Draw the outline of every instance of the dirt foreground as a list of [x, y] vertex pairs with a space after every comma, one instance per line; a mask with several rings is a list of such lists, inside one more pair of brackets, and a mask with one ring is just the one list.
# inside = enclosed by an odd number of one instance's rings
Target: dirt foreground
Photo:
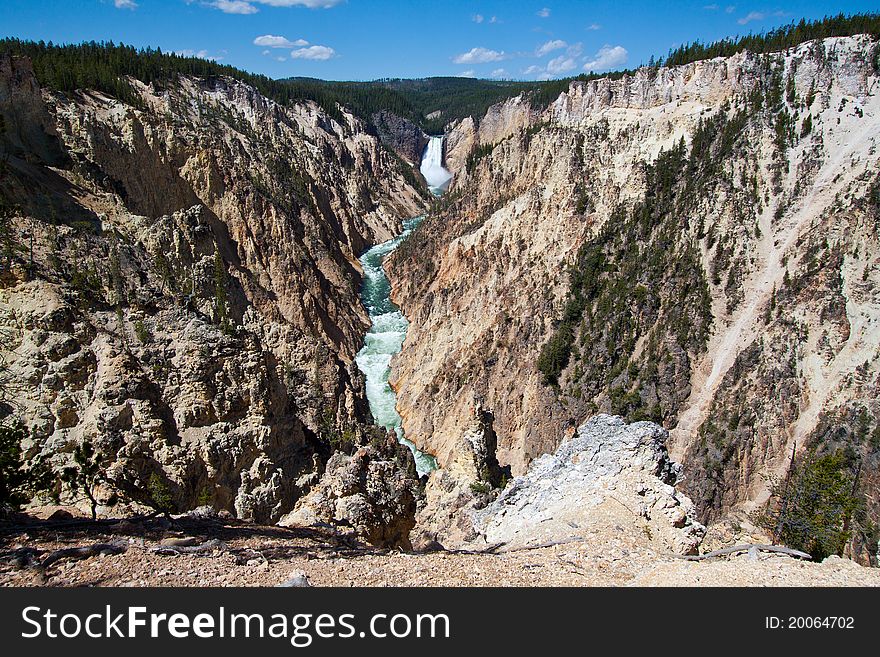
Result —
[[[303, 575], [312, 586], [851, 586], [880, 586], [880, 569], [867, 568], [835, 556], [817, 564], [784, 556], [761, 553], [756, 559], [746, 554], [697, 562], [657, 553], [620, 532], [617, 536], [604, 531], [575, 542], [541, 548], [483, 553], [445, 552], [411, 553], [370, 548], [331, 528], [285, 528], [247, 524], [226, 518], [169, 520], [158, 518], [136, 521], [105, 521], [96, 526], [81, 518], [0, 525], [0, 586], [125, 586], [142, 587], [277, 586]], [[41, 564], [57, 550], [98, 545], [110, 546], [82, 559], [55, 554], [46, 567]]]

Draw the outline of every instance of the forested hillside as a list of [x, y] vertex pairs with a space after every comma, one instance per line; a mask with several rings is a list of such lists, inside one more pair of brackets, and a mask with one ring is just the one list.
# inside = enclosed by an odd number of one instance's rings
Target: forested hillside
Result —
[[[56, 44], [8, 38], [0, 40], [0, 53], [30, 57], [40, 84], [59, 92], [86, 88], [102, 91], [130, 103], [138, 101], [124, 77], [129, 76], [147, 84], [166, 84], [179, 74], [203, 77], [227, 76], [253, 86], [265, 96], [285, 105], [302, 99], [314, 101], [333, 117], [341, 119], [339, 104], [369, 122], [378, 111], [387, 110], [414, 123], [429, 134], [441, 133], [449, 123], [471, 116], [478, 120], [494, 104], [525, 92], [536, 109], [543, 109], [564, 91], [572, 81], [588, 81], [608, 77], [615, 79], [632, 71], [592, 73], [557, 80], [541, 81], [488, 80], [457, 77], [440, 77], [416, 79], [383, 79], [371, 81], [326, 81], [312, 78], [296, 77], [276, 80], [213, 61], [150, 48], [138, 49], [124, 44], [108, 43]], [[727, 57], [740, 52], [768, 53], [791, 47], [812, 39], [859, 34], [880, 35], [880, 15], [873, 13], [847, 15], [840, 14], [817, 21], [800, 21], [766, 32], [721, 40], [707, 44], [696, 41], [673, 50], [665, 57], [653, 58], [644, 64], [651, 68], [680, 65], [703, 59]], [[876, 50], [871, 55], [876, 62], [878, 55]]]

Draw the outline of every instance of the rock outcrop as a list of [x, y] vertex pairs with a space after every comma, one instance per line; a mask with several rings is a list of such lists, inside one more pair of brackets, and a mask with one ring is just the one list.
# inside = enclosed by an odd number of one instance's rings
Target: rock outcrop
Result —
[[298, 501], [294, 510], [279, 521], [280, 526], [309, 526], [327, 524], [350, 528], [370, 543], [376, 546], [410, 548], [410, 533], [415, 523], [417, 499], [421, 496], [412, 453], [408, 447], [399, 444], [393, 434], [389, 434], [385, 441], [375, 440], [371, 445], [360, 448], [352, 455], [337, 451], [329, 460], [319, 483], [311, 488], [310, 492]]
[[497, 436], [494, 430], [494, 417], [484, 407], [480, 399], [473, 401], [469, 422], [454, 451], [454, 458], [437, 471], [431, 473], [425, 486], [425, 493], [417, 517], [417, 529], [413, 534], [413, 544], [418, 546], [437, 543], [445, 547], [451, 547], [472, 541], [477, 538], [470, 515], [471, 511], [481, 508], [496, 498], [510, 477], [510, 468], [501, 466], [497, 458]]
[[540, 113], [532, 105], [527, 97], [521, 94], [489, 108], [483, 117], [468, 117], [448, 127], [445, 158], [447, 168], [455, 174], [464, 168], [471, 151], [477, 146], [494, 145], [530, 127], [534, 122], [539, 120]]
[[576, 540], [599, 528], [607, 529], [622, 524], [628, 535], [646, 534], [651, 546], [659, 552], [670, 550], [681, 555], [694, 553], [706, 530], [695, 518], [695, 508], [691, 500], [674, 488], [681, 467], [670, 460], [665, 444], [668, 434], [662, 427], [646, 421], [627, 425], [622, 418], [598, 414], [580, 427], [572, 438], [564, 442], [554, 454], [547, 454], [533, 461], [527, 474], [513, 479], [496, 500], [483, 509], [472, 513], [475, 530], [488, 545], [503, 544], [503, 549], [516, 549]]
[[399, 116], [388, 110], [382, 110], [372, 115], [371, 120], [380, 139], [413, 166], [418, 166], [429, 140], [420, 127], [410, 121]]

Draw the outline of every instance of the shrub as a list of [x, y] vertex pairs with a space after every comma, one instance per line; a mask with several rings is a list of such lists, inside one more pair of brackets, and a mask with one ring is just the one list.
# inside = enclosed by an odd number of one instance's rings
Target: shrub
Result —
[[149, 503], [155, 510], [167, 515], [175, 511], [176, 507], [170, 487], [166, 481], [158, 473], [154, 472], [148, 477], [147, 490], [149, 497]]
[[470, 488], [473, 493], [479, 495], [484, 494], [488, 494], [492, 491], [492, 487], [490, 483], [483, 481], [479, 481], [471, 483]]
[[42, 459], [26, 465], [21, 450], [21, 441], [26, 435], [26, 429], [19, 423], [13, 423], [0, 425], [0, 506], [8, 505], [15, 508], [26, 502], [39, 492], [48, 490], [52, 482], [52, 474], [47, 464]]
[[134, 329], [137, 337], [139, 341], [143, 344], [149, 344], [152, 340], [152, 334], [149, 329], [142, 320], [137, 320], [134, 325]]
[[99, 503], [97, 499], [97, 489], [106, 479], [102, 462], [104, 457], [98, 452], [91, 441], [85, 440], [75, 447], [73, 454], [73, 464], [65, 468], [61, 474], [61, 481], [67, 485], [73, 494], [80, 494], [89, 502], [92, 520], [96, 520], [96, 509]]
[[807, 115], [802, 124], [801, 133], [801, 138], [807, 137], [812, 131], [812, 119], [811, 115]]
[[549, 385], [558, 385], [558, 379], [562, 372], [568, 364], [570, 358], [573, 339], [573, 333], [571, 327], [568, 323], [563, 323], [543, 347], [537, 362], [537, 366], [544, 376], [544, 382]]
[[772, 486], [770, 507], [758, 520], [762, 526], [773, 532], [774, 538], [793, 548], [807, 552], [817, 561], [834, 554], [841, 554], [850, 536], [849, 524], [855, 512], [861, 507], [862, 501], [857, 494], [855, 476], [850, 472], [842, 452], [820, 456], [811, 451], [800, 463], [793, 463], [785, 480]]

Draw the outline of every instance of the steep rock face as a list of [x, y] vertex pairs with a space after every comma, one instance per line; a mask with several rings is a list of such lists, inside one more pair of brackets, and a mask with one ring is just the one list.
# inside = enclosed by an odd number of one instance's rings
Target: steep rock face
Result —
[[38, 88], [26, 60], [0, 59], [0, 110], [8, 130], [0, 138], [4, 156], [3, 201], [18, 208], [12, 214], [13, 241], [34, 247], [18, 250], [4, 265], [0, 305], [8, 340], [3, 349], [15, 387], [15, 412], [27, 430], [27, 455], [47, 454], [61, 468], [78, 441], [94, 442], [112, 479], [137, 498], [168, 494], [178, 509], [206, 502], [258, 521], [274, 521], [290, 510], [334, 449], [367, 440], [369, 419], [362, 381], [353, 360], [369, 320], [358, 299], [360, 251], [399, 232], [401, 219], [420, 213], [422, 193], [408, 185], [397, 161], [350, 114], [341, 126], [311, 102], [281, 107], [237, 80], [181, 78], [158, 88], [131, 81], [141, 98], [136, 108], [96, 93], [57, 94]]
[[413, 545], [426, 545], [436, 541], [447, 548], [473, 541], [478, 538], [471, 517], [471, 512], [484, 507], [498, 496], [511, 474], [509, 466], [502, 468], [497, 457], [497, 435], [494, 429], [494, 416], [484, 408], [481, 400], [476, 400], [468, 422], [451, 452], [451, 457], [441, 469], [431, 473], [426, 484], [424, 497], [416, 519], [417, 528], [413, 533]]
[[420, 128], [412, 122], [401, 117], [388, 110], [382, 110], [372, 115], [371, 119], [381, 140], [388, 145], [403, 158], [412, 165], [416, 165], [421, 162], [422, 155], [428, 143], [428, 138]]
[[690, 499], [673, 489], [680, 467], [669, 459], [665, 444], [668, 433], [660, 426], [645, 421], [627, 425], [621, 418], [599, 414], [581, 426], [573, 437], [562, 444], [554, 454], [544, 455], [532, 462], [527, 474], [514, 479], [495, 501], [473, 515], [474, 528], [488, 544], [504, 543], [507, 548], [520, 548], [576, 539], [595, 527], [609, 527], [619, 522], [625, 523], [628, 535], [646, 534], [655, 549], [683, 554], [694, 553], [706, 529], [695, 520], [695, 507]]
[[4, 112], [4, 128], [0, 138], [5, 152], [20, 156], [28, 154], [44, 162], [57, 164], [63, 161], [62, 156], [49, 112], [43, 101], [39, 85], [34, 77], [29, 62], [3, 57], [0, 61], [0, 106], [7, 108], [15, 107], [15, 112]]
[[[412, 324], [404, 350], [394, 364], [393, 378], [407, 435], [446, 466], [457, 461], [476, 399], [493, 414], [499, 461], [521, 475], [531, 460], [550, 451], [582, 421], [600, 411], [658, 420], [671, 430], [670, 450], [684, 465], [684, 483], [705, 519], [714, 519], [734, 508], [752, 509], [766, 498], [766, 477], [784, 471], [790, 451], [840, 435], [846, 417], [864, 417], [859, 435], [870, 436], [877, 426], [878, 322], [876, 196], [880, 110], [870, 37], [857, 36], [813, 42], [774, 56], [741, 55], [612, 79], [574, 84], [525, 128], [500, 140], [476, 138], [473, 125], [462, 121], [448, 138], [455, 168], [467, 161], [467, 142], [495, 145], [474, 153], [473, 165], [458, 171], [451, 193], [389, 263], [395, 298]], [[866, 437], [854, 446], [866, 465], [877, 461], [877, 451]], [[467, 474], [445, 488], [467, 495]]]
[[468, 156], [476, 146], [496, 144], [516, 133], [527, 128], [537, 119], [538, 115], [525, 96], [520, 95], [490, 107], [485, 116], [480, 118], [478, 123], [473, 117], [467, 117], [448, 128], [445, 158], [447, 168], [455, 174], [465, 167]]

